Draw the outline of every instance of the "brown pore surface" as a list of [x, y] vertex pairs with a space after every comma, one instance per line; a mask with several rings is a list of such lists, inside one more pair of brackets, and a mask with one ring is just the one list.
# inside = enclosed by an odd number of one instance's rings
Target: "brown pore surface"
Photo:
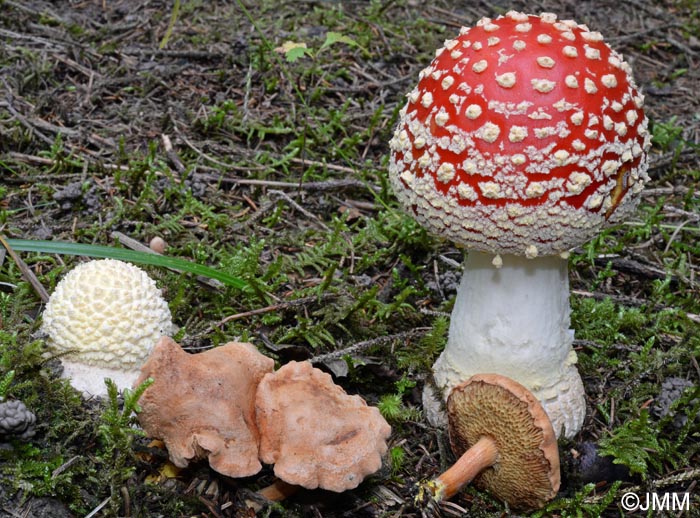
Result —
[[510, 379], [496, 374], [476, 375], [452, 390], [447, 403], [450, 441], [455, 455], [460, 456], [480, 439], [485, 436], [493, 440], [498, 447], [498, 457], [493, 467], [488, 468], [475, 478], [475, 484], [516, 508], [539, 508], [557, 494], [560, 483], [559, 454], [555, 435], [548, 417], [539, 403], [525, 387]]

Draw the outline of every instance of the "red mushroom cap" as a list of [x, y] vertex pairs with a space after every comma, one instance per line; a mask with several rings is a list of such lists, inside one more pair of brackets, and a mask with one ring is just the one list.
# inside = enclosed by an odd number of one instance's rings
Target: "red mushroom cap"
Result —
[[572, 21], [558, 21], [554, 14], [531, 15], [513, 12], [492, 20], [484, 17], [472, 28], [463, 28], [455, 39], [447, 40], [430, 65], [421, 72], [418, 86], [410, 93], [391, 144], [390, 178], [398, 198], [426, 228], [470, 248], [488, 252], [533, 256], [563, 252], [592, 238], [607, 222], [620, 220], [633, 209], [647, 178], [647, 153], [650, 143], [642, 97], [634, 83], [629, 65], [603, 41], [602, 35]]

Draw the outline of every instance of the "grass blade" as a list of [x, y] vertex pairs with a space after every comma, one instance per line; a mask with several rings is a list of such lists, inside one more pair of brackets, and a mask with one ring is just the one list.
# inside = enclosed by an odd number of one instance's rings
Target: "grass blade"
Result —
[[159, 45], [159, 49], [161, 50], [165, 48], [169, 40], [172, 35], [173, 30], [179, 16], [180, 6], [180, 0], [175, 0], [171, 14], [170, 20], [165, 34], [162, 39]]
[[45, 253], [52, 254], [85, 256], [97, 258], [108, 258], [168, 268], [197, 275], [201, 275], [221, 282], [228, 286], [240, 289], [247, 287], [246, 281], [209, 267], [179, 258], [102, 245], [83, 244], [60, 241], [32, 240], [18, 239], [6, 239], [7, 243], [16, 251]]

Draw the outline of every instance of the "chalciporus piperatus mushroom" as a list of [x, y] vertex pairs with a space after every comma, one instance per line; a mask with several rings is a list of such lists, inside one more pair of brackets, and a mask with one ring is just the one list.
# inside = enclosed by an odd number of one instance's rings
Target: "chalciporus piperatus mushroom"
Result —
[[525, 387], [506, 377], [492, 374], [474, 376], [453, 389], [447, 402], [451, 448], [458, 458], [454, 465], [435, 479], [421, 485], [416, 499], [420, 504], [448, 499], [473, 480], [478, 487], [486, 490], [515, 509], [533, 509], [541, 507], [558, 493], [560, 482], [559, 454], [555, 434], [548, 416], [538, 401]]
[[159, 339], [175, 331], [168, 305], [154, 281], [143, 270], [132, 264], [112, 259], [87, 261], [73, 268], [57, 285], [49, 300], [43, 313], [41, 329], [48, 335], [47, 344], [51, 353], [59, 356], [63, 369], [62, 376], [69, 379], [72, 386], [86, 395], [106, 396], [107, 390], [103, 379], [110, 377], [120, 389], [130, 387], [139, 374], [139, 369]]
[[584, 392], [572, 345], [566, 257], [570, 249], [591, 239], [606, 225], [620, 222], [634, 210], [647, 177], [647, 152], [651, 142], [641, 96], [632, 78], [629, 64], [603, 41], [602, 35], [570, 20], [558, 21], [555, 14], [530, 15], [511, 11], [495, 19], [483, 18], [472, 28], [463, 28], [457, 37], [447, 40], [410, 94], [391, 142], [390, 179], [398, 199], [425, 228], [469, 249], [451, 320], [448, 345], [434, 366], [435, 382], [447, 397], [451, 388], [478, 372], [497, 372], [519, 381], [534, 393], [550, 416], [556, 433], [570, 438], [581, 428], [585, 412]]

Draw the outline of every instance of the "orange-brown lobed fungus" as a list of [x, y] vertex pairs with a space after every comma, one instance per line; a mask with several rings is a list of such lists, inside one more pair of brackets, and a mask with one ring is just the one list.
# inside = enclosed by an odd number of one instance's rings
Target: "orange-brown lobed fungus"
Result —
[[286, 482], [310, 489], [320, 488], [340, 492], [357, 487], [364, 478], [381, 468], [382, 456], [387, 450], [386, 440], [392, 430], [376, 408], [368, 406], [362, 398], [346, 394], [343, 389], [332, 382], [331, 376], [313, 367], [307, 362], [292, 361], [273, 373], [265, 375], [259, 385], [256, 400], [257, 421], [261, 436], [259, 455], [262, 462], [274, 464], [275, 475]]
[[189, 354], [170, 338], [162, 337], [141, 370], [137, 385], [152, 377], [155, 382], [146, 389], [140, 401], [142, 410], [137, 417], [147, 436], [162, 439], [168, 450], [171, 461], [178, 467], [186, 467], [190, 461], [207, 458], [211, 467], [218, 472], [231, 477], [244, 477], [257, 473], [262, 467], [258, 458], [259, 435], [255, 420], [255, 395], [258, 384], [265, 374], [273, 371], [274, 361], [258, 352], [250, 343], [229, 343], [198, 354]]

